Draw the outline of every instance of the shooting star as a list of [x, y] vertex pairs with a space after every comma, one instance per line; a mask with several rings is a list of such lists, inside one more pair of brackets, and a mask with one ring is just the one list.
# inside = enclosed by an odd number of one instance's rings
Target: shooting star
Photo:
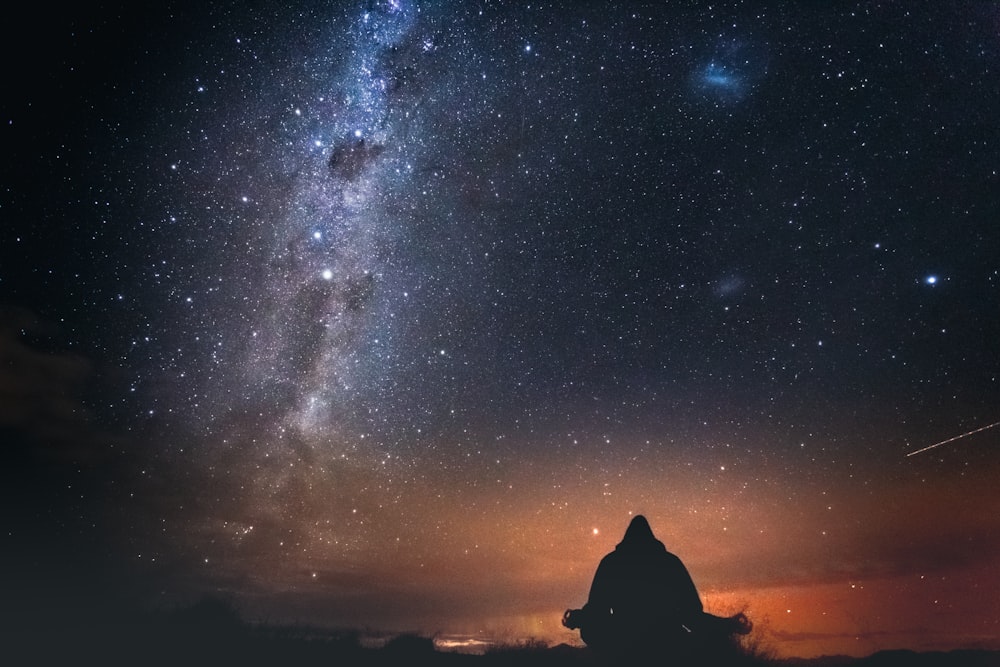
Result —
[[1000, 421], [996, 422], [961, 434], [906, 454], [907, 457], [916, 455], [954, 441], [1000, 425]]

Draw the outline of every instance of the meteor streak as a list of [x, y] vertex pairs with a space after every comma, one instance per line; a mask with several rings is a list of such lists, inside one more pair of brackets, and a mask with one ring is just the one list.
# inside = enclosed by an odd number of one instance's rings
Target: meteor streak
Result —
[[906, 454], [907, 457], [915, 455], [968, 436], [1000, 425], [1000, 421], [993, 423], [961, 434]]

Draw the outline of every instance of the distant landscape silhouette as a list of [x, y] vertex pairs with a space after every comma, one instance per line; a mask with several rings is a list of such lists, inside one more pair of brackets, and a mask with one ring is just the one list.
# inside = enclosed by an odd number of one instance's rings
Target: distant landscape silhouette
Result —
[[[378, 644], [367, 643], [361, 629], [332, 629], [301, 625], [276, 625], [245, 621], [232, 598], [207, 596], [186, 607], [155, 611], [126, 608], [97, 611], [93, 617], [68, 622], [55, 611], [52, 624], [34, 614], [29, 618], [10, 616], [1, 631], [3, 664], [60, 666], [100, 664], [108, 666], [185, 667], [231, 665], [235, 667], [429, 666], [482, 667], [599, 667], [609, 663], [588, 646], [583, 648], [562, 644], [551, 646], [539, 640], [529, 639], [490, 646], [481, 655], [438, 650], [434, 638], [410, 633], [387, 635]], [[730, 640], [698, 655], [690, 664], [712, 667], [991, 667], [1000, 666], [1000, 652], [981, 650], [957, 650], [945, 652], [882, 651], [866, 657], [830, 656], [811, 659], [772, 657], [753, 642], [743, 643], [743, 637], [731, 636]], [[664, 645], [655, 663], [664, 666], [684, 664], [677, 653], [670, 653]], [[623, 667], [643, 663], [641, 656], [633, 661], [623, 659], [614, 663]], [[95, 612], [102, 605], [94, 599]]]
[[637, 514], [631, 521], [621, 542], [601, 560], [593, 579], [587, 603], [580, 609], [566, 610], [562, 624], [571, 629], [579, 629], [582, 640], [609, 664], [661, 664], [667, 661], [673, 664], [716, 664], [734, 651], [731, 636], [748, 634], [753, 626], [744, 614], [722, 617], [706, 613], [692, 578], [681, 560], [667, 549], [654, 535], [647, 519]]
[[[425, 666], [486, 667], [602, 667], [606, 665], [696, 665], [712, 667], [1000, 667], [1000, 652], [981, 650], [954, 650], [946, 652], [882, 651], [866, 657], [828, 656], [810, 659], [773, 657], [760, 639], [760, 626], [747, 634], [739, 634], [751, 627], [737, 616], [726, 618], [705, 613], [685, 567], [662, 547], [660, 559], [670, 562], [662, 586], [677, 586], [679, 602], [662, 604], [691, 631], [655, 631], [640, 644], [644, 651], [614, 646], [614, 630], [583, 626], [584, 610], [564, 615], [567, 624], [582, 627], [587, 646], [555, 645], [530, 637], [487, 645], [477, 653], [455, 652], [433, 635], [393, 632], [379, 628], [344, 627], [335, 628], [251, 621], [242, 613], [236, 597], [213, 593], [177, 607], [149, 609], [135, 598], [108, 590], [96, 581], [67, 590], [64, 579], [59, 593], [33, 586], [5, 588], [0, 596], [0, 664], [58, 666], [101, 664], [106, 666], [185, 667], [230, 665], [237, 667]], [[606, 581], [604, 570], [615, 573], [617, 556], [595, 574], [593, 601], [599, 605], [610, 594], [616, 615], [628, 617], [613, 590], [621, 575]], [[626, 532], [622, 553], [632, 550], [633, 539], [654, 554], [652, 530], [638, 517]], [[638, 632], [660, 612], [637, 614], [639, 624], [622, 632]], [[598, 651], [601, 638], [609, 643]]]

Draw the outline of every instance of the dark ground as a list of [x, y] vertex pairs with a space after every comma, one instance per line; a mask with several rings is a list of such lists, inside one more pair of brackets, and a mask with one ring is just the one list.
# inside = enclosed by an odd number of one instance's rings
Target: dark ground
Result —
[[[399, 635], [378, 648], [366, 647], [358, 631], [323, 631], [303, 626], [275, 626], [245, 623], [231, 604], [209, 597], [188, 608], [165, 611], [90, 616], [76, 612], [74, 621], [55, 611], [48, 621], [38, 615], [6, 625], [11, 635], [3, 640], [2, 663], [13, 665], [75, 665], [79, 664], [168, 666], [231, 665], [240, 667], [273, 666], [352, 666], [437, 665], [463, 667], [567, 667], [605, 664], [588, 650], [564, 645], [550, 647], [534, 641], [494, 648], [481, 655], [436, 651], [432, 638], [413, 635]], [[749, 639], [723, 647], [684, 664], [676, 655], [659, 657], [650, 664], [749, 667], [1000, 667], [1000, 652], [965, 650], [942, 652], [883, 651], [864, 658], [833, 656], [811, 659], [776, 660], [757, 648], [750, 634]]]

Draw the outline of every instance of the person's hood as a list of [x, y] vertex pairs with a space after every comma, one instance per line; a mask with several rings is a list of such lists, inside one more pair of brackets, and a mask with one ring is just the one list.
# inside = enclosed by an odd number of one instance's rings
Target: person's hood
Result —
[[665, 550], [664, 544], [655, 537], [648, 522], [645, 517], [641, 515], [637, 515], [632, 520], [629, 525], [621, 542], [616, 546], [616, 550]]

